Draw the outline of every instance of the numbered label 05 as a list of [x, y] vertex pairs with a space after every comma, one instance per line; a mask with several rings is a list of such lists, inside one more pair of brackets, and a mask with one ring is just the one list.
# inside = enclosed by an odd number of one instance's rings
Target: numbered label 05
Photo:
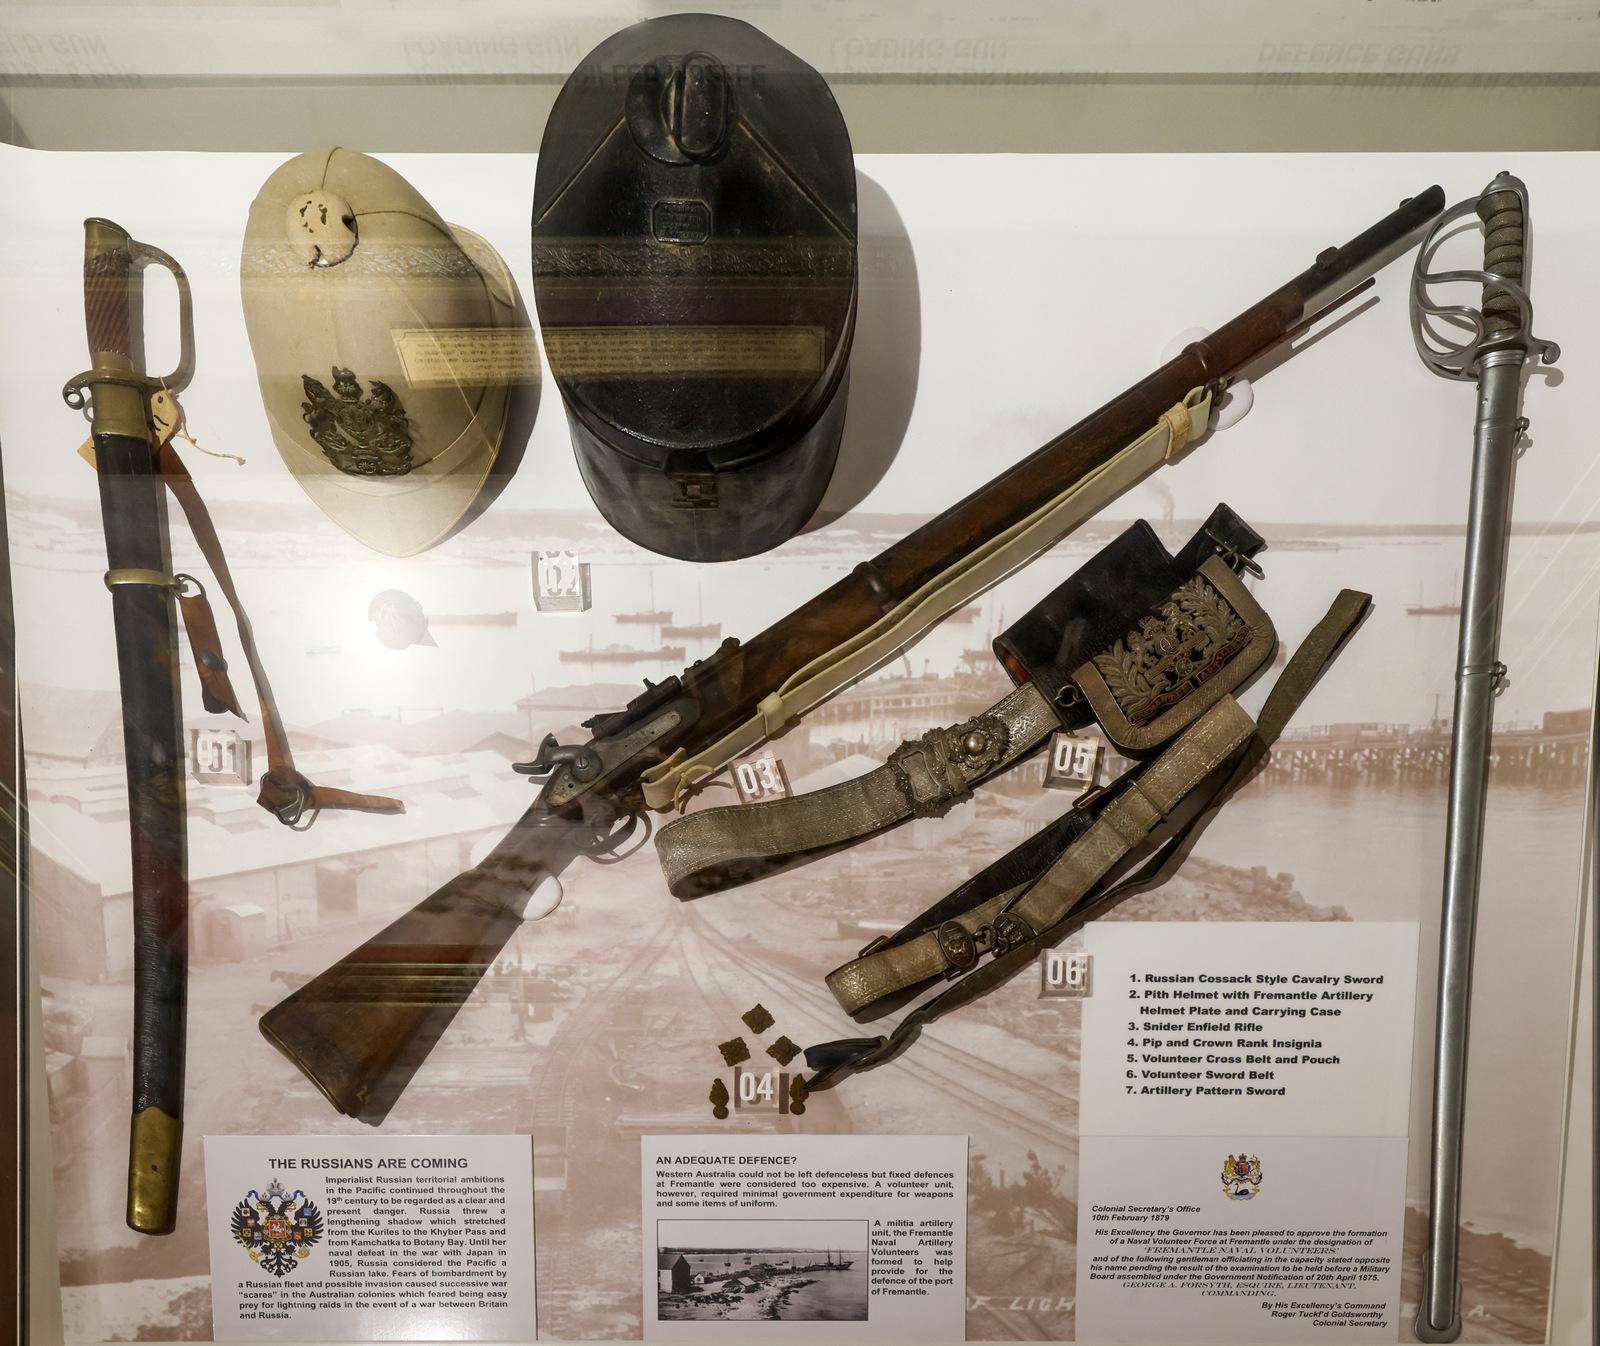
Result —
[[1098, 736], [1074, 734], [1058, 730], [1052, 737], [1043, 783], [1046, 788], [1069, 790], [1079, 794], [1094, 784], [1103, 746]]

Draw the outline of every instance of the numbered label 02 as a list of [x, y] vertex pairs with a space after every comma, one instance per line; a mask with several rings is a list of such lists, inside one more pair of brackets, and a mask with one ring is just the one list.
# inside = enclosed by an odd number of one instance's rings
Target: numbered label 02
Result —
[[1057, 731], [1052, 737], [1043, 783], [1046, 788], [1061, 789], [1081, 793], [1094, 784], [1103, 745], [1098, 737], [1073, 734], [1065, 731]]
[[764, 754], [737, 762], [732, 771], [735, 786], [741, 803], [753, 803], [776, 798], [787, 798], [791, 795], [790, 785], [782, 761], [771, 754]]
[[588, 611], [591, 605], [590, 564], [579, 561], [571, 551], [535, 552], [532, 559], [534, 603], [538, 612], [565, 612]]
[[241, 738], [236, 731], [225, 729], [192, 729], [190, 733], [190, 760], [192, 774], [197, 781], [210, 784], [249, 784], [252, 779], [250, 742]]

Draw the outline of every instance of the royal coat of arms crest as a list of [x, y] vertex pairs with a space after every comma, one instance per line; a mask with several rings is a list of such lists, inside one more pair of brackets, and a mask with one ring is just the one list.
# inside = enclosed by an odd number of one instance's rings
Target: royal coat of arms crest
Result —
[[323, 1232], [323, 1221], [319, 1209], [298, 1188], [292, 1195], [274, 1178], [263, 1195], [252, 1189], [234, 1209], [231, 1222], [232, 1234], [253, 1260], [274, 1276], [282, 1277], [289, 1274], [320, 1240]]
[[1261, 1164], [1258, 1157], [1241, 1152], [1237, 1155], [1230, 1154], [1224, 1163], [1220, 1177], [1224, 1194], [1231, 1200], [1250, 1200], [1258, 1193], [1263, 1179]]
[[351, 369], [332, 367], [333, 390], [309, 374], [301, 375], [306, 401], [302, 403], [302, 414], [312, 437], [332, 465], [341, 472], [358, 477], [402, 476], [412, 470], [412, 440], [405, 409], [390, 385], [371, 379], [366, 395]]

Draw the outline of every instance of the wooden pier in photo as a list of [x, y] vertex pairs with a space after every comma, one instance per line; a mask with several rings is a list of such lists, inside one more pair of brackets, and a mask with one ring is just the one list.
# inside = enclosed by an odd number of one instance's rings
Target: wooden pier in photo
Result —
[[[1276, 744], [1266, 771], [1279, 778], [1359, 778], [1446, 781], [1450, 763], [1450, 721], [1439, 720], [1423, 727], [1380, 723], [1346, 723], [1287, 730]], [[1495, 725], [1491, 749], [1491, 779], [1502, 782], [1555, 784], [1581, 781], [1587, 768], [1591, 711], [1586, 709], [1546, 713], [1541, 724], [1511, 723]]]

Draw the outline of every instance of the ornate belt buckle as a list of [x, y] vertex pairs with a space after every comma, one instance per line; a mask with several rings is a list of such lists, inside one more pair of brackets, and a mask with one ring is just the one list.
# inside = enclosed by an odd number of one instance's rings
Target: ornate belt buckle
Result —
[[947, 963], [944, 975], [952, 979], [971, 969], [978, 961], [979, 949], [972, 933], [957, 921], [950, 919], [937, 928], [936, 936], [940, 950]]
[[921, 816], [964, 794], [1003, 760], [1011, 736], [1005, 722], [987, 712], [952, 727], [933, 729], [919, 738], [902, 743], [888, 758], [887, 764], [913, 812]]
[[1015, 948], [1033, 938], [1035, 933], [1030, 924], [1014, 912], [1006, 911], [999, 914], [993, 924], [993, 936], [994, 954], [998, 956]]

